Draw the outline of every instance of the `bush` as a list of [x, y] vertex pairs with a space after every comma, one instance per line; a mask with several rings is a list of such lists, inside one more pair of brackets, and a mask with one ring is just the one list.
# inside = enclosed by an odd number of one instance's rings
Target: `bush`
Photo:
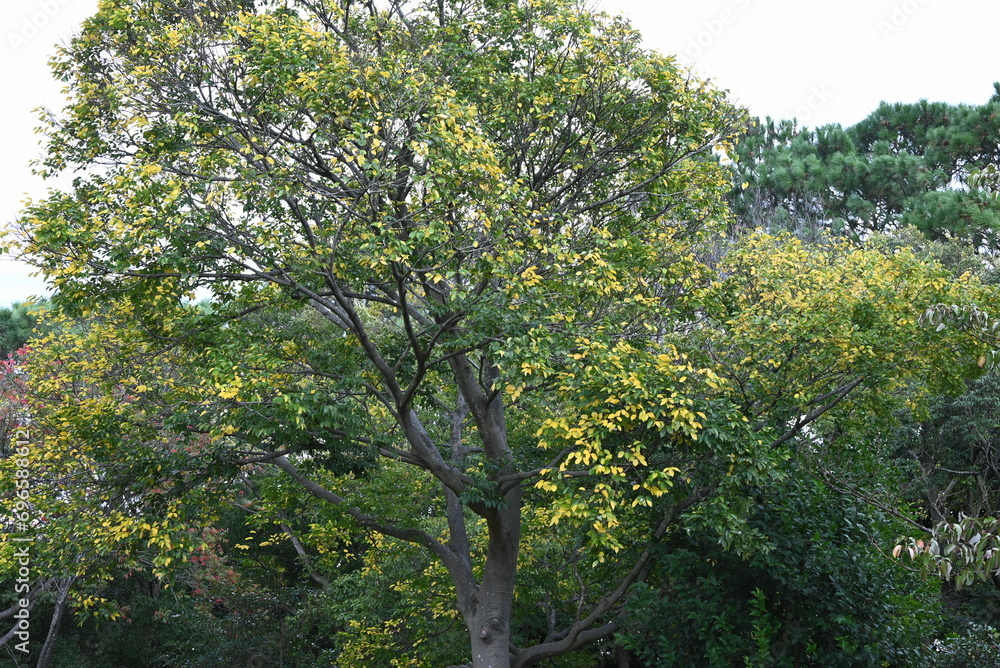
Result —
[[928, 666], [932, 668], [1000, 668], [1000, 631], [992, 627], [973, 623], [969, 625], [966, 634], [936, 640], [932, 643]]

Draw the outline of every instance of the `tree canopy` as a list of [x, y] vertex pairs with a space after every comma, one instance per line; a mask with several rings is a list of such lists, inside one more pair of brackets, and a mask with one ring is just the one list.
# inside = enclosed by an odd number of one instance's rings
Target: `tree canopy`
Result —
[[[123, 570], [169, 582], [191, 553], [211, 562], [212, 538], [202, 530], [231, 503], [290, 536], [314, 582], [327, 582], [304, 547], [337, 552], [356, 567], [342, 582], [377, 582], [374, 565], [405, 572], [394, 552], [406, 551], [423, 570], [402, 576], [389, 607], [419, 606], [408, 586], [435, 592], [422, 619], [360, 624], [351, 653], [375, 652], [397, 626], [460, 619], [467, 632], [462, 646], [409, 645], [406, 661], [443, 660], [478, 667], [526, 666], [614, 640], [663, 547], [687, 533], [745, 556], [769, 549], [753, 499], [785, 479], [791, 458], [838, 485], [868, 481], [849, 465], [877, 453], [882, 429], [904, 405], [919, 411], [930, 392], [955, 390], [979, 369], [984, 346], [959, 330], [921, 327], [918, 317], [935, 304], [975, 305], [996, 298], [993, 289], [907, 251], [759, 234], [727, 239], [729, 170], [720, 163], [748, 122], [721, 91], [679, 69], [672, 59], [646, 50], [629, 24], [563, 0], [388, 3], [106, 0], [55, 63], [71, 94], [68, 108], [48, 125], [47, 173], [78, 172], [72, 186], [28, 206], [21, 220], [21, 250], [56, 287], [49, 329], [29, 362], [34, 417], [44, 438], [35, 451], [39, 491], [64, 486], [39, 502], [36, 529], [73, 600], [117, 614], [114, 604], [91, 592]], [[59, 548], [66, 537], [87, 534], [73, 555]]]
[[[520, 544], [523, 486], [542, 471], [568, 463], [592, 467], [594, 453], [578, 446], [549, 454], [531, 445], [536, 428], [506, 415], [521, 400], [525, 413], [559, 409], [555, 374], [575, 366], [584, 347], [614, 351], [622, 336], [652, 337], [648, 320], [690, 293], [690, 239], [700, 226], [724, 215], [725, 174], [710, 151], [736, 134], [743, 117], [717, 91], [682, 74], [670, 59], [640, 49], [638, 35], [621, 21], [584, 12], [567, 3], [483, 3], [365, 8], [349, 3], [248, 8], [242, 3], [109, 2], [90, 20], [57, 67], [76, 95], [63, 123], [52, 128], [48, 168], [102, 164], [102, 169], [78, 178], [74, 189], [28, 209], [27, 248], [59, 290], [53, 301], [70, 312], [85, 313], [98, 301], [134, 320], [130, 333], [148, 356], [167, 341], [197, 359], [182, 372], [135, 380], [129, 392], [171, 406], [175, 425], [225, 439], [246, 458], [272, 462], [315, 495], [343, 508], [362, 528], [428, 548], [448, 570], [471, 638], [473, 666], [525, 665], [612, 633], [606, 614], [619, 604], [642, 565], [587, 603], [592, 611], [525, 649], [511, 649], [509, 624]], [[381, 477], [397, 470], [402, 496], [362, 502], [363, 488], [333, 486], [299, 450], [318, 442], [339, 456], [383, 460]], [[698, 420], [683, 399], [657, 392], [655, 410], [679, 439], [696, 437]], [[690, 366], [668, 348], [635, 349], [657, 374]], [[661, 493], [674, 469], [669, 466], [635, 479], [639, 493]], [[183, 307], [184, 296], [199, 288], [212, 290], [212, 312], [199, 314]], [[598, 518], [586, 514], [594, 547], [618, 547]], [[611, 457], [630, 467], [642, 465], [641, 443]], [[430, 517], [411, 502], [420, 489], [434, 500]], [[317, 316], [297, 324], [288, 317], [304, 305]]]

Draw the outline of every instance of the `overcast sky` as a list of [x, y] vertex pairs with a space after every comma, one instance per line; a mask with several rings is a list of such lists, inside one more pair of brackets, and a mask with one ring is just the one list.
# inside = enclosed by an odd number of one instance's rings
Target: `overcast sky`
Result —
[[[847, 125], [861, 120], [883, 100], [910, 102], [924, 98], [955, 103], [981, 104], [990, 98], [993, 82], [1000, 79], [1000, 58], [995, 35], [1000, 19], [1000, 0], [840, 0], [836, 3], [801, 0], [590, 0], [595, 7], [629, 16], [642, 32], [649, 47], [678, 56], [680, 62], [711, 78], [757, 116], [795, 117], [810, 126], [836, 122]], [[64, 42], [86, 16], [96, 10], [97, 0], [8, 0], [0, 15], [0, 66], [7, 98], [0, 108], [0, 122], [5, 129], [4, 159], [0, 164], [0, 213], [5, 225], [15, 217], [26, 196], [43, 197], [46, 185], [30, 175], [29, 161], [39, 156], [36, 115], [30, 111], [39, 106], [60, 107], [59, 85], [49, 79], [46, 63], [57, 43]], [[17, 263], [0, 259], [0, 306], [43, 291], [44, 286]]]

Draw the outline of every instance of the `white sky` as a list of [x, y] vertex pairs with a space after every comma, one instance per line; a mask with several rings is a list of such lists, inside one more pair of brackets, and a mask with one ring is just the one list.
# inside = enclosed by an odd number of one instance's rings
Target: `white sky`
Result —
[[[821, 2], [806, 0], [590, 0], [596, 8], [627, 15], [642, 32], [649, 47], [678, 56], [681, 62], [709, 77], [757, 116], [796, 117], [809, 126], [835, 122], [848, 125], [861, 120], [883, 100], [909, 102], [924, 98], [955, 103], [981, 104], [990, 98], [994, 80], [1000, 80], [1000, 56], [995, 35], [1000, 22], [1000, 0], [845, 0]], [[65, 41], [85, 17], [96, 10], [97, 0], [8, 0], [0, 15], [0, 67], [8, 100], [0, 106], [0, 127], [5, 127], [4, 159], [0, 164], [0, 214], [5, 226], [15, 217], [25, 197], [40, 198], [46, 185], [30, 175], [29, 162], [40, 155], [34, 107], [60, 107], [59, 85], [51, 81], [45, 64], [56, 44]], [[42, 292], [45, 287], [18, 263], [0, 259], [0, 306]]]

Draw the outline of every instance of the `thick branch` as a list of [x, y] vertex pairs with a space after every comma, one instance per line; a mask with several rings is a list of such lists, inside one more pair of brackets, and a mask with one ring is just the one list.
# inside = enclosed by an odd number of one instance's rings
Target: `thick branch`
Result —
[[775, 448], [785, 443], [799, 433], [801, 429], [818, 418], [841, 402], [847, 395], [863, 381], [863, 378], [859, 377], [850, 382], [833, 391], [834, 398], [829, 402], [817, 407], [805, 415], [796, 418], [795, 422], [791, 428], [780, 437], [771, 443], [771, 447]]
[[[29, 594], [29, 604], [26, 609], [30, 612], [32, 610], [39, 599], [39, 595], [47, 589], [54, 580], [53, 577], [44, 581], [37, 589], [33, 590], [33, 595]], [[5, 645], [13, 639], [18, 630], [18, 625], [16, 622], [13, 627], [4, 636], [0, 637], [0, 647]], [[14, 609], [8, 617], [13, 615], [17, 608], [15, 603]]]
[[350, 506], [347, 500], [303, 475], [286, 457], [282, 456], [272, 461], [311, 494], [322, 500], [340, 507], [360, 525], [375, 532], [425, 547], [441, 559], [450, 570], [456, 565], [456, 555], [447, 547], [425, 532], [417, 529], [405, 529], [382, 521], [376, 517], [363, 512], [360, 508]]
[[304, 547], [288, 524], [283, 522], [279, 525], [283, 531], [288, 537], [306, 569], [309, 573], [311, 578], [323, 587], [329, 587], [330, 581], [320, 574], [314, 567], [310, 558], [306, 552]]
[[[574, 623], [569, 629], [546, 638], [544, 642], [519, 652], [511, 664], [511, 668], [524, 668], [544, 659], [573, 651], [589, 643], [612, 634], [617, 628], [617, 622], [609, 622], [595, 628], [589, 628], [602, 617], [621, 603], [634, 584], [644, 578], [647, 566], [652, 554], [651, 549], [647, 547], [615, 590], [597, 604], [590, 614]], [[682, 502], [671, 507], [652, 535], [653, 541], [661, 539], [669, 526], [681, 511], [702, 500], [712, 493], [713, 488], [702, 488]]]

